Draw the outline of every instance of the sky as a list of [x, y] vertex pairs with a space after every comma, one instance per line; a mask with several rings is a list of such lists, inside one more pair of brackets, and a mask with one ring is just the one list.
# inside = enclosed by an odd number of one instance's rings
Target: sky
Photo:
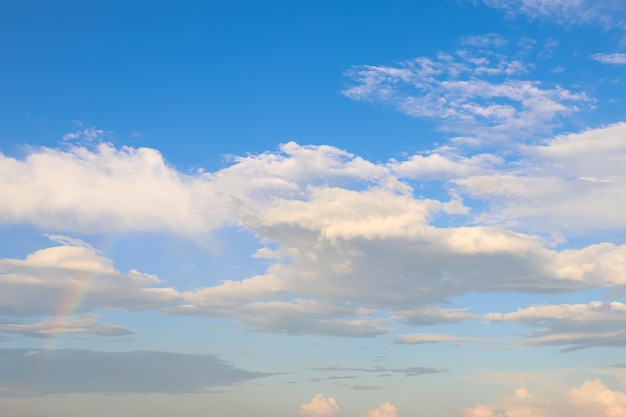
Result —
[[6, 0], [0, 3], [0, 400], [0, 417], [210, 416], [349, 417], [626, 417], [626, 217], [622, 210], [626, 203], [626, 12], [622, 0], [342, 0], [80, 1]]

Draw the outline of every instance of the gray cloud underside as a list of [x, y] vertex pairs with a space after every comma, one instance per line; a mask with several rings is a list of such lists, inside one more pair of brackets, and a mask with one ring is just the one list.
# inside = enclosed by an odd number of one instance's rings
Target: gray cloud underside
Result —
[[252, 379], [271, 375], [266, 373], [248, 371], [239, 369], [213, 355], [198, 355], [150, 351], [120, 352], [105, 352], [82, 350], [46, 350], [0, 349], [0, 396], [39, 396], [76, 393], [198, 393], [209, 392], [210, 388], [233, 385]]
[[490, 323], [497, 323], [501, 322], [518, 323], [536, 330], [525, 334], [523, 339], [512, 341], [513, 345], [522, 346], [561, 346], [563, 351], [570, 351], [602, 346], [607, 347], [626, 347], [626, 330], [624, 326], [626, 319], [626, 305], [620, 302], [604, 302], [595, 301], [585, 304], [573, 304], [532, 306], [509, 313], [489, 313], [483, 317]]

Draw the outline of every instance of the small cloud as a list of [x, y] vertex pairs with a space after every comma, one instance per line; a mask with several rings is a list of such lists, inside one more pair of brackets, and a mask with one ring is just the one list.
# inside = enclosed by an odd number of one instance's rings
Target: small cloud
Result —
[[599, 53], [590, 56], [590, 58], [602, 63], [607, 64], [622, 65], [626, 65], [626, 53]]
[[85, 129], [65, 134], [62, 137], [63, 141], [69, 141], [92, 142], [97, 142], [103, 139], [106, 133], [104, 130], [96, 129], [94, 127], [90, 127]]
[[317, 394], [309, 403], [305, 403], [300, 406], [300, 411], [299, 413], [300, 417], [337, 417], [340, 412], [340, 408], [335, 399], [330, 397], [326, 397], [322, 394]]
[[397, 417], [397, 411], [396, 406], [389, 402], [387, 402], [374, 409], [370, 409], [362, 416], [367, 417]]

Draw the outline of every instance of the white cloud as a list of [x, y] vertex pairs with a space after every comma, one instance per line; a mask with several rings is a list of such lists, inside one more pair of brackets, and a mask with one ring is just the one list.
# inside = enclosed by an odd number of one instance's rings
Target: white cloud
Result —
[[300, 197], [307, 187], [343, 178], [374, 183], [387, 177], [387, 169], [330, 146], [300, 146], [294, 143], [282, 144], [280, 152], [237, 158], [232, 166], [211, 174], [201, 173], [185, 174], [166, 164], [161, 154], [155, 149], [122, 147], [118, 150], [108, 143], [101, 143], [91, 148], [73, 145], [66, 150], [43, 148], [31, 149], [25, 160], [17, 160], [0, 154], [0, 194], [6, 197], [0, 200], [0, 223], [27, 223], [53, 230], [95, 232], [128, 230], [133, 231], [169, 231], [185, 235], [205, 233], [226, 224], [235, 224], [272, 203], [272, 199], [282, 196]]
[[[38, 250], [23, 259], [0, 259], [0, 313], [11, 316], [55, 315], [57, 305], [69, 290], [79, 292], [90, 282], [91, 290], [77, 313], [85, 313], [97, 308], [158, 309], [162, 313], [228, 317], [260, 331], [357, 336], [387, 334], [398, 320], [412, 325], [441, 324], [472, 318], [471, 311], [442, 309], [452, 298], [472, 292], [520, 292], [550, 293], [626, 285], [626, 247], [601, 242], [577, 249], [557, 250], [536, 234], [509, 231], [510, 221], [534, 221], [531, 229], [572, 218], [589, 228], [609, 219], [620, 227], [619, 183], [582, 181], [590, 189], [601, 187], [607, 193], [574, 202], [588, 191], [561, 186], [568, 178], [620, 179], [624, 124], [557, 138], [538, 145], [525, 146], [515, 163], [488, 153], [465, 158], [449, 147], [403, 161], [375, 164], [334, 147], [284, 144], [278, 152], [234, 158], [231, 166], [215, 172], [186, 175], [167, 165], [157, 150], [121, 148], [103, 144], [95, 148], [73, 147], [68, 150], [36, 149], [22, 161], [0, 158], [0, 170], [9, 180], [0, 182], [11, 198], [0, 201], [0, 217], [5, 223], [26, 222], [48, 228], [81, 229], [83, 233], [117, 229], [163, 231], [197, 235], [230, 224], [254, 233], [260, 246], [255, 256], [265, 258], [268, 270], [240, 281], [226, 280], [214, 286], [181, 291], [165, 286], [157, 277], [135, 271], [123, 273], [87, 243], [65, 236], [50, 235], [60, 246]], [[418, 190], [401, 181], [408, 179], [447, 181], [446, 200], [416, 196]], [[473, 217], [468, 217], [467, 195], [489, 203]], [[452, 216], [461, 226], [436, 226]], [[572, 207], [566, 212], [559, 210], [569, 197]]]
[[[0, 314], [7, 316], [54, 316], [59, 311], [79, 313], [99, 308], [124, 308], [133, 310], [152, 309], [176, 304], [182, 301], [181, 295], [172, 288], [158, 287], [162, 284], [158, 277], [132, 270], [124, 274], [117, 270], [110, 259], [104, 257], [88, 245], [81, 244], [77, 246], [57, 246], [39, 250], [30, 254], [24, 259], [0, 259], [0, 285], [3, 289], [0, 295]], [[15, 331], [21, 328], [35, 333], [62, 327], [62, 322], [48, 321], [37, 325], [11, 327]], [[86, 326], [83, 330], [97, 326], [99, 332], [120, 332], [120, 328], [109, 327], [92, 322], [93, 316], [80, 316], [76, 323]]]
[[547, 19], [563, 25], [584, 25], [599, 26], [607, 30], [614, 29], [623, 29], [626, 17], [622, 2], [618, 0], [481, 0], [485, 5], [503, 10], [510, 16], [524, 15], [532, 19], [541, 18]]
[[626, 53], [598, 53], [600, 54], [595, 54], [590, 57], [599, 62], [606, 64], [614, 64], [621, 65], [626, 64]]
[[397, 417], [397, 410], [395, 406], [389, 402], [385, 402], [375, 409], [371, 409], [366, 412], [362, 415], [365, 417]]
[[[89, 127], [82, 130], [77, 131], [70, 133], [64, 134], [61, 138], [65, 141], [92, 142], [103, 140], [107, 132], [93, 127]], [[79, 127], [82, 123], [78, 122]]]
[[305, 403], [300, 406], [300, 411], [299, 413], [300, 417], [337, 417], [340, 412], [340, 408], [335, 399], [331, 397], [328, 398], [321, 394], [317, 394], [309, 403]]
[[579, 110], [578, 104], [590, 100], [584, 92], [574, 92], [559, 86], [544, 86], [539, 82], [522, 77], [530, 68], [521, 61], [504, 56], [500, 49], [503, 41], [490, 37], [465, 39], [466, 48], [458, 50], [454, 55], [440, 54], [435, 58], [422, 57], [402, 62], [397, 66], [383, 66], [363, 65], [352, 68], [345, 74], [356, 83], [342, 92], [353, 100], [387, 103], [409, 116], [434, 118], [439, 120], [444, 130], [464, 135], [455, 140], [473, 143], [494, 140], [528, 139], [540, 134], [550, 133], [560, 116]]
[[482, 215], [480, 222], [502, 222], [511, 226], [551, 233], [581, 234], [596, 230], [618, 230], [626, 227], [626, 221], [622, 210], [626, 202], [626, 176], [623, 169], [623, 161], [626, 156], [626, 145], [623, 140], [626, 130], [626, 123], [619, 123], [574, 134], [561, 135], [540, 144], [526, 146], [520, 149], [521, 158], [512, 163], [502, 165], [500, 171], [487, 174], [480, 174], [452, 180], [458, 187], [460, 195], [484, 200], [490, 204], [490, 211]]

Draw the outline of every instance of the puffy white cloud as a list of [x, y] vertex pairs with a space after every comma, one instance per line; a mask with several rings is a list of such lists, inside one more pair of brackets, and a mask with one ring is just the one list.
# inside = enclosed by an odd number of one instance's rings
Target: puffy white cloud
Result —
[[521, 158], [512, 163], [504, 165], [498, 172], [474, 175], [451, 181], [461, 188], [457, 191], [463, 196], [467, 195], [489, 202], [491, 210], [478, 217], [483, 222], [500, 222], [517, 227], [553, 233], [581, 234], [596, 230], [619, 229], [626, 227], [626, 220], [622, 214], [626, 199], [625, 175], [622, 162], [626, 156], [626, 145], [623, 140], [626, 130], [626, 123], [619, 123], [574, 134], [561, 135], [540, 144], [524, 146], [520, 151]]
[[[572, 189], [558, 187], [569, 176], [604, 179], [619, 170], [625, 124], [556, 138], [541, 144], [522, 147], [522, 158], [511, 163], [497, 155], [459, 156], [453, 148], [439, 148], [436, 153], [378, 165], [331, 146], [282, 145], [278, 152], [234, 158], [231, 166], [212, 173], [183, 174], [166, 164], [156, 150], [121, 148], [102, 143], [94, 148], [75, 146], [63, 150], [35, 149], [22, 161], [1, 157], [0, 171], [6, 180], [0, 184], [13, 198], [0, 201], [0, 217], [5, 222], [26, 222], [46, 227], [79, 228], [86, 234], [107, 227], [199, 234], [230, 223], [253, 233], [261, 245], [255, 255], [268, 261], [267, 271], [239, 281], [226, 279], [217, 285], [185, 291], [166, 286], [157, 277], [135, 271], [123, 273], [92, 247], [68, 236], [50, 235], [60, 246], [38, 250], [23, 259], [0, 259], [0, 313], [11, 316], [53, 316], [65, 298], [91, 288], [77, 314], [100, 308], [157, 309], [163, 313], [227, 317], [261, 331], [357, 336], [373, 336], [390, 332], [397, 320], [412, 325], [446, 324], [472, 318], [470, 311], [443, 308], [452, 298], [472, 292], [508, 292], [556, 293], [626, 284], [626, 247], [602, 242], [578, 249], [557, 250], [537, 235], [507, 230], [507, 213], [514, 211], [518, 226], [528, 218], [548, 224], [550, 215], [561, 221], [577, 214], [574, 207], [565, 214], [549, 204], [575, 197]], [[403, 179], [448, 180], [447, 201], [415, 195], [416, 191]], [[606, 202], [589, 221], [620, 217], [615, 195], [609, 193], [597, 199], [587, 199], [587, 205]], [[476, 217], [468, 218], [463, 194], [486, 200], [491, 206]], [[465, 226], [434, 226], [452, 216]], [[145, 206], [143, 187], [155, 198]], [[601, 182], [601, 187], [620, 186]], [[121, 196], [129, 200], [118, 204]]]
[[93, 232], [122, 230], [139, 231], [170, 231], [182, 234], [204, 233], [226, 224], [236, 224], [282, 195], [296, 198], [312, 185], [326, 183], [336, 178], [352, 178], [376, 182], [386, 175], [387, 169], [329, 146], [300, 146], [294, 143], [282, 144], [280, 152], [233, 159], [236, 164], [212, 174], [202, 172], [183, 174], [167, 164], [156, 149], [123, 147], [118, 149], [107, 143], [100, 143], [90, 147], [70, 146], [63, 150], [44, 148], [31, 148], [25, 160], [18, 160], [0, 154], [0, 193], [5, 197], [0, 202], [0, 223], [27, 223], [54, 230]]
[[[0, 259], [0, 286], [4, 289], [0, 293], [0, 314], [7, 316], [54, 316], [60, 311], [68, 314], [84, 312], [99, 308], [123, 308], [135, 310], [154, 309], [182, 302], [182, 296], [173, 288], [161, 287], [162, 282], [158, 277], [133, 270], [123, 274], [115, 268], [111, 260], [105, 257], [86, 244], [58, 246], [42, 249], [30, 254], [24, 259]], [[31, 330], [50, 328], [63, 324], [48, 321], [43, 324], [29, 326]], [[82, 323], [88, 327], [94, 325], [91, 316], [80, 316], [76, 324]]]
[[340, 408], [335, 399], [331, 397], [326, 397], [322, 394], [317, 394], [309, 403], [305, 403], [300, 406], [300, 411], [299, 413], [300, 417], [337, 417], [340, 412]]
[[371, 409], [366, 412], [362, 415], [365, 417], [397, 417], [397, 410], [395, 406], [389, 402], [385, 402], [375, 409]]
[[595, 379], [586, 381], [580, 386], [569, 389], [564, 392], [557, 392], [550, 395], [542, 395], [534, 393], [523, 387], [516, 389], [511, 396], [492, 405], [483, 404], [467, 408], [463, 412], [463, 417], [561, 417], [565, 415], [573, 417], [586, 417], [590, 416], [607, 417], [626, 417], [626, 394], [620, 391], [612, 390], [606, 387], [602, 381]]

